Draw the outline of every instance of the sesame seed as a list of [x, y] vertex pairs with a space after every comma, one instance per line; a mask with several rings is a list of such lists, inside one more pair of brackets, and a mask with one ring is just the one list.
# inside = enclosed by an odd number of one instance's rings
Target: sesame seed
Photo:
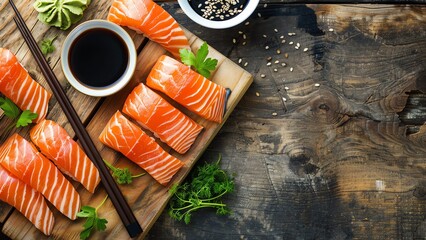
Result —
[[332, 32], [335, 30], [333, 28], [329, 28], [329, 31]]
[[242, 45], [246, 45], [246, 44], [245, 40], [242, 44]]
[[293, 41], [292, 41], [288, 43], [290, 44], [288, 45], [293, 45]]
[[268, 36], [264, 34], [263, 37], [266, 38]]
[[280, 39], [284, 39], [284, 36], [282, 35], [281, 34]]
[[308, 48], [304, 48], [303, 51], [305, 52], [309, 50]]
[[292, 68], [291, 66], [290, 71], [293, 72], [293, 67]]
[[272, 59], [272, 57], [268, 57], [267, 60], [267, 61], [271, 61]]
[[265, 46], [265, 49], [268, 50], [269, 48], [269, 46]]
[[244, 33], [241, 31], [238, 32], [240, 35]]
[[198, 6], [198, 8], [201, 8], [202, 6], [201, 2]]
[[268, 7], [267, 6], [266, 2], [264, 5], [264, 8]]
[[289, 56], [288, 53], [285, 53], [284, 56], [286, 58], [290, 57]]
[[257, 92], [256, 91], [256, 96], [259, 97], [261, 95]]
[[248, 65], [248, 62], [245, 62], [244, 65], [244, 67]]
[[244, 33], [243, 35], [243, 39], [246, 39], [246, 35]]
[[257, 17], [261, 17], [261, 14], [260, 13], [256, 14], [259, 16]]
[[273, 30], [277, 33], [279, 31], [276, 29]]
[[300, 43], [297, 43], [296, 46], [299, 47], [300, 47]]
[[265, 65], [270, 66], [271, 64], [271, 62], [269, 62]]
[[282, 97], [282, 100], [285, 102], [288, 100], [284, 97]]
[[317, 83], [313, 86], [318, 87], [321, 85], [318, 83]]
[[248, 21], [246, 22], [245, 23], [246, 26], [250, 24], [250, 22]]
[[277, 60], [273, 63], [278, 64], [279, 62], [279, 60]]
[[279, 48], [276, 52], [278, 53], [276, 54], [280, 54], [281, 52]]
[[275, 72], [277, 72], [279, 70], [275, 68], [275, 69], [272, 70]]
[[285, 43], [286, 41], [284, 38], [281, 42], [281, 43]]
[[234, 44], [236, 43], [236, 39], [234, 37], [233, 40], [232, 40]]
[[285, 86], [287, 87], [284, 87], [285, 90], [289, 90], [289, 87]]
[[277, 116], [277, 113], [275, 112], [272, 113], [273, 116]]
[[296, 44], [295, 49], [299, 49], [299, 48]]
[[242, 58], [239, 58], [238, 63], [241, 63], [242, 62]]
[[283, 62], [282, 64], [281, 62], [281, 66], [285, 67], [287, 64]]
[[267, 75], [264, 74], [259, 75], [262, 77], [260, 78], [263, 78]]

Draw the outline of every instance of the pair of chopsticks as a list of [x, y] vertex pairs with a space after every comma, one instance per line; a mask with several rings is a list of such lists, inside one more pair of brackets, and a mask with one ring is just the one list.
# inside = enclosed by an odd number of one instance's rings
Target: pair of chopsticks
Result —
[[103, 185], [118, 213], [131, 238], [135, 237], [142, 232], [142, 228], [135, 217], [131, 209], [108, 170], [106, 166], [103, 162], [102, 158], [77, 114], [71, 103], [67, 97], [58, 80], [47, 62], [26, 24], [14, 3], [13, 0], [9, 0], [9, 2], [15, 12], [16, 16], [13, 18], [25, 40], [28, 45], [30, 50], [48, 83], [56, 98], [62, 108], [77, 136], [85, 152], [95, 165], [98, 168]]

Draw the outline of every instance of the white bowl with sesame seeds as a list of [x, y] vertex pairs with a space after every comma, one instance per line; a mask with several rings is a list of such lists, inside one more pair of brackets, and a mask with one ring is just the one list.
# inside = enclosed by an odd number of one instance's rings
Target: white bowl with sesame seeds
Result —
[[[217, 29], [223, 29], [232, 27], [237, 25], [241, 23], [247, 19], [255, 10], [259, 3], [259, 0], [189, 0], [178, 0], [179, 5], [187, 16], [192, 20], [200, 25], [208, 28]], [[198, 9], [198, 14], [194, 8]], [[243, 1], [245, 4], [243, 5]]]

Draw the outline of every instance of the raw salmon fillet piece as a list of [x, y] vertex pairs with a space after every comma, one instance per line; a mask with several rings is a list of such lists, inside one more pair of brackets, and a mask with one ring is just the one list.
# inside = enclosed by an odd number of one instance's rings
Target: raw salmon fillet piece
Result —
[[183, 31], [173, 17], [160, 6], [151, 0], [114, 0], [108, 14], [107, 20], [115, 23], [119, 25], [128, 27], [138, 32], [143, 34], [153, 41], [158, 43], [161, 45], [175, 57], [179, 57], [179, 49], [190, 49], [188, 40]]
[[158, 60], [152, 69], [148, 77], [146, 82], [149, 87], [164, 93], [177, 102], [190, 110], [204, 118], [218, 123], [222, 123], [225, 108], [226, 94], [226, 88], [214, 83], [192, 70], [189, 67], [170, 57], [163, 55]]
[[67, 179], [62, 174], [56, 166], [46, 158], [29, 142], [16, 133], [15, 133], [6, 140], [0, 149], [0, 163], [2, 167], [6, 169], [12, 174], [39, 192], [62, 213], [69, 218], [73, 220], [76, 219], [76, 215], [80, 208], [80, 197], [78, 193]]
[[179, 160], [166, 152], [156, 143], [154, 139], [145, 134], [144, 131], [135, 124], [131, 122], [118, 111], [112, 116], [100, 135], [99, 140], [106, 145], [121, 153], [138, 165], [151, 175], [158, 182], [163, 185], [167, 185], [168, 183], [175, 174], [184, 164]]
[[38, 117], [33, 121], [38, 122], [46, 117], [48, 109], [48, 103], [52, 94], [45, 90], [41, 85], [34, 81], [25, 69], [18, 61], [15, 55], [9, 50], [4, 48], [0, 48], [0, 92], [10, 99], [22, 110], [30, 110], [30, 111], [38, 114]]
[[135, 120], [145, 128], [152, 132], [162, 141], [166, 143], [180, 154], [183, 154], [188, 151], [203, 128], [190, 118], [181, 112], [156, 93], [142, 83], [140, 83], [128, 96], [123, 107], [123, 112]]
[[53, 121], [49, 120], [43, 120], [31, 129], [30, 134], [31, 139], [45, 156], [52, 160], [59, 169], [65, 174], [71, 177], [82, 184], [87, 190], [94, 194], [95, 187], [100, 183], [100, 178], [98, 170], [93, 163], [87, 156], [77, 143], [76, 143], [60, 125]]
[[0, 200], [5, 202], [13, 206], [20, 212], [29, 220], [33, 223], [35, 227], [41, 231], [46, 235], [50, 235], [52, 231], [54, 223], [54, 219], [53, 214], [48, 207], [42, 195], [34, 189], [20, 180], [4, 169], [0, 165]]

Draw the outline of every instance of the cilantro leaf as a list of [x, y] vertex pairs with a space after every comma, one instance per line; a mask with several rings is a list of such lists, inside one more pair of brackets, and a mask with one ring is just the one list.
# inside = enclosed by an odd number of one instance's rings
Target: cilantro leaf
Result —
[[4, 114], [8, 117], [12, 119], [16, 119], [19, 116], [20, 112], [19, 108], [9, 99], [0, 97], [0, 107], [4, 112]]
[[45, 56], [50, 53], [51, 53], [55, 50], [55, 46], [53, 45], [53, 41], [57, 38], [55, 37], [51, 39], [46, 39], [42, 40], [41, 45], [41, 50], [44, 56], [45, 54]]
[[221, 215], [226, 215], [232, 213], [221, 200], [221, 199], [225, 194], [233, 192], [234, 188], [234, 183], [230, 176], [223, 170], [218, 167], [221, 159], [220, 156], [217, 162], [209, 164], [207, 163], [202, 166], [197, 168], [193, 174], [191, 179], [180, 185], [175, 184], [170, 188], [169, 192], [172, 196], [169, 202], [168, 214], [174, 219], [179, 221], [183, 221], [187, 224], [189, 224], [191, 220], [191, 213], [201, 208], [212, 208], [216, 209], [216, 214]]
[[184, 64], [194, 68], [198, 73], [207, 78], [209, 78], [211, 74], [211, 71], [214, 71], [216, 67], [218, 62], [217, 59], [208, 58], [206, 59], [207, 56], [209, 52], [207, 43], [205, 41], [200, 47], [196, 53], [195, 56], [190, 50], [186, 49], [179, 49], [181, 60]]
[[36, 113], [34, 113], [29, 110], [24, 110], [26, 111], [23, 111], [19, 117], [19, 118], [16, 123], [16, 128], [28, 126], [28, 124], [31, 124], [35, 118], [36, 119], [38, 116], [38, 114]]
[[113, 172], [113, 176], [116, 180], [118, 184], [128, 184], [132, 183], [133, 178], [136, 178], [145, 175], [145, 173], [143, 173], [136, 175], [132, 175], [132, 174], [128, 168], [124, 168], [122, 169], [115, 167], [107, 161], [105, 160], [103, 160], [109, 169]]
[[104, 231], [106, 228], [106, 224], [109, 222], [105, 219], [101, 218], [99, 218], [97, 214], [97, 210], [104, 204], [108, 196], [108, 194], [103, 200], [100, 205], [95, 208], [94, 208], [90, 206], [83, 206], [81, 207], [81, 211], [77, 213], [77, 217], [83, 218], [87, 218], [85, 223], [83, 225], [83, 229], [81, 233], [80, 234], [80, 239], [87, 239], [90, 235], [93, 229], [97, 230], [98, 231]]

